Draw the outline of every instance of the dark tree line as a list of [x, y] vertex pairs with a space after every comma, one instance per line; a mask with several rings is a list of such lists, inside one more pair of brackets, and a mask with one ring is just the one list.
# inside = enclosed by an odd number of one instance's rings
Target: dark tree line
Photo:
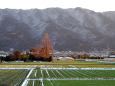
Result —
[[15, 52], [5, 57], [0, 57], [0, 62], [5, 61], [22, 61], [26, 62], [30, 61], [28, 62], [35, 61], [44, 61], [48, 62], [52, 61], [52, 57], [47, 58], [45, 57], [37, 57], [33, 55], [30, 53], [23, 54], [19, 51], [15, 51]]

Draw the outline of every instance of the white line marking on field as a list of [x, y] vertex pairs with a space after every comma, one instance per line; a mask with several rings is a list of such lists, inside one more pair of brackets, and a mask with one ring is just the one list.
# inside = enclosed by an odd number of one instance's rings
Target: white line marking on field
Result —
[[24, 81], [21, 86], [27, 86], [28, 82], [28, 80], [27, 80], [34, 69], [31, 69]]
[[35, 81], [33, 81], [33, 86], [34, 86]]
[[74, 70], [71, 71], [75, 74], [75, 76], [78, 77], [78, 75], [76, 75], [77, 74], [79, 73]]
[[54, 86], [52, 82], [51, 81], [50, 79], [49, 82], [50, 82], [52, 86]]
[[42, 80], [43, 78], [43, 73], [41, 69]]
[[[52, 79], [44, 79], [45, 80], [115, 80], [115, 78], [67, 78], [59, 79], [61, 78], [58, 79], [54, 78]], [[43, 79], [26, 79], [26, 80], [31, 81], [32, 80], [33, 81], [38, 80], [42, 81]]]
[[37, 69], [34, 75], [36, 78], [37, 71]]
[[60, 69], [64, 70], [67, 69], [71, 70], [75, 69], [80, 70], [78, 69], [83, 70], [115, 70], [115, 68], [39, 68], [42, 69], [53, 69], [51, 70], [56, 69]]
[[26, 78], [29, 78], [30, 74], [32, 73], [34, 69], [31, 69], [29, 73]]
[[61, 70], [63, 73], [70, 77], [72, 77], [66, 73], [66, 72]]
[[41, 80], [42, 86], [44, 86], [43, 80]]
[[57, 69], [56, 71], [64, 78], [65, 78]]
[[28, 82], [28, 81], [29, 80], [25, 79], [21, 86], [27, 86]]
[[56, 77], [58, 78], [56, 74], [55, 74], [53, 70], [51, 70], [52, 72], [55, 76]]
[[75, 75], [67, 70], [65, 70], [65, 71], [74, 76], [75, 76]]
[[80, 74], [82, 74], [86, 76], [89, 76], [87, 74], [80, 72], [78, 71], [80, 70], [73, 70], [76, 71]]
[[48, 76], [49, 79], [50, 77], [49, 72], [46, 70], [46, 72]]

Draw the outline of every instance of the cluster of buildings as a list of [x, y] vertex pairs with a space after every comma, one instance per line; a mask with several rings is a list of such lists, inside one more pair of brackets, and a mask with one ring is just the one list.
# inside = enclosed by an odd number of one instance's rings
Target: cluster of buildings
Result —
[[[106, 59], [115, 59], [115, 53], [112, 51], [108, 51], [104, 50], [106, 51], [98, 51], [84, 52], [80, 52], [66, 51], [60, 51], [62, 52], [56, 51], [54, 53], [54, 57], [58, 58], [56, 59], [58, 60], [74, 60], [70, 57], [73, 57], [77, 59], [79, 59], [78, 57], [79, 55], [82, 56], [86, 55], [85, 56], [87, 55], [89, 57], [93, 57], [91, 58], [96, 57], [100, 57]], [[86, 59], [88, 59], [87, 57]], [[64, 57], [66, 58], [63, 58]], [[68, 58], [69, 59], [67, 59], [67, 58]]]
[[[66, 51], [60, 51], [62, 52], [54, 50], [54, 60], [71, 60], [78, 59], [80, 58], [76, 58], [80, 55], [88, 55], [90, 57], [103, 57], [103, 58], [108, 60], [111, 59], [115, 59], [115, 52], [110, 51], [112, 52], [108, 51], [99, 51], [85, 52], [80, 52]], [[12, 51], [7, 52], [3, 51], [0, 51], [0, 57], [5, 57], [13, 53], [13, 51], [11, 52]], [[25, 51], [21, 52], [24, 53], [28, 53]]]

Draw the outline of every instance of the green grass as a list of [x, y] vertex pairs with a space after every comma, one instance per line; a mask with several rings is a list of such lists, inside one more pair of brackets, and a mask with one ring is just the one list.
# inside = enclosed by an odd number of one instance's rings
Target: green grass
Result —
[[33, 78], [31, 79], [36, 78], [35, 75], [36, 70], [33, 70], [29, 77], [29, 78]]
[[25, 78], [29, 71], [30, 70], [15, 70], [7, 69], [9, 70], [3, 69], [5, 70], [0, 70], [0, 86], [3, 86], [1, 85], [5, 86], [9, 85], [7, 86], [11, 86], [18, 85], [16, 86], [20, 85]]
[[42, 70], [37, 70], [36, 78], [42, 78], [41, 71]]
[[[63, 79], [61, 80], [50, 80], [52, 81], [47, 80], [43, 80], [44, 86], [115, 86], [115, 80], [108, 80], [108, 78], [115, 78], [115, 70], [88, 70], [72, 69], [73, 70], [65, 69], [52, 69], [44, 70], [46, 69], [41, 69], [38, 67], [55, 68], [68, 68], [73, 67], [69, 65], [72, 65], [79, 68], [86, 67], [91, 67], [108, 68], [115, 68], [115, 64], [113, 63], [93, 63], [80, 62], [76, 63], [1, 63], [0, 65], [1, 67], [5, 65], [5, 66], [9, 67], [10, 65], [17, 66], [25, 66], [29, 65], [35, 67], [36, 67], [30, 75], [29, 78], [32, 79], [41, 79], [39, 78], [46, 79]], [[5, 70], [0, 70], [0, 86], [21, 86], [21, 84], [25, 78], [26, 76], [29, 72], [29, 70], [25, 70], [21, 69], [17, 70], [13, 70], [9, 69], [10, 70], [3, 69]], [[42, 82], [39, 80], [34, 80], [36, 81], [30, 80], [27, 86], [33, 86], [33, 82], [34, 84], [34, 86], [42, 86]], [[84, 78], [90, 79], [94, 79], [92, 80], [71, 80], [72, 78], [75, 79], [75, 78], [79, 79], [86, 79]], [[107, 80], [93, 80], [98, 78], [103, 78]], [[62, 80], [64, 79], [69, 79], [67, 80]], [[43, 72], [43, 77], [42, 75]]]
[[[44, 86], [53, 86], [55, 85], [52, 85], [52, 82], [48, 80], [47, 80], [42, 81], [44, 82]], [[64, 86], [65, 86], [65, 85], [64, 84]]]
[[28, 86], [33, 86], [33, 81], [30, 80], [27, 85]]
[[39, 70], [34, 69], [36, 70], [33, 70], [29, 77], [29, 78], [33, 79], [38, 78], [42, 78], [41, 71], [42, 70], [37, 69]]
[[[58, 71], [64, 75], [65, 76], [63, 77], [70, 78], [114, 78], [115, 76], [115, 70], [60, 70]], [[55, 71], [55, 70], [54, 69], [54, 71]], [[65, 73], [66, 74], [64, 74], [64, 73]]]
[[[35, 78], [39, 78], [41, 77], [38, 77], [42, 75], [41, 72], [41, 71], [42, 70], [43, 76], [42, 79], [43, 77], [43, 82], [44, 86], [115, 86], [115, 80], [111, 79], [114, 78], [115, 78], [115, 70], [88, 70], [72, 69], [73, 70], [65, 69], [47, 69], [49, 70], [42, 69], [40, 70], [40, 69], [36, 69], [32, 72], [35, 73], [36, 70], [38, 74], [39, 72], [39, 76], [38, 76]], [[34, 86], [42, 86], [42, 82], [39, 80], [35, 80], [34, 82]], [[33, 84], [32, 83], [31, 79], [28, 84], [28, 86], [33, 86], [29, 84]], [[97, 80], [100, 78], [104, 78], [104, 80]], [[48, 78], [51, 79], [53, 80], [51, 80], [44, 80]], [[52, 79], [61, 79], [59, 80], [54, 80]], [[74, 80], [71, 79], [73, 78]], [[76, 80], [74, 79], [77, 78]], [[108, 79], [110, 78], [111, 80]], [[50, 74], [50, 78], [49, 76]], [[67, 80], [64, 80], [65, 79]], [[80, 80], [81, 79], [83, 80]], [[89, 79], [91, 80], [88, 80]]]
[[47, 73], [46, 70], [41, 71], [43, 72], [43, 77], [46, 78], [50, 78]]
[[[59, 79], [68, 78], [89, 78], [93, 79], [98, 78], [115, 78], [115, 70], [81, 70], [75, 69], [71, 70], [67, 69], [61, 70], [63, 69], [54, 70], [50, 70], [52, 69], [46, 70], [44, 69], [42, 70], [43, 76], [44, 79], [49, 78], [55, 78]], [[31, 79], [36, 78], [42, 78], [41, 70], [39, 69], [37, 70], [35, 70], [32, 72], [29, 78], [33, 78]], [[36, 76], [35, 78], [35, 72], [37, 71]], [[46, 72], [47, 70], [48, 72], [49, 73]]]
[[[42, 85], [41, 81], [37, 80], [34, 82], [34, 86], [42, 86]], [[32, 84], [32, 86], [33, 86], [33, 85]]]
[[[50, 80], [44, 80], [43, 82], [44, 86], [115, 86], [115, 80], [54, 80], [48, 81]], [[42, 86], [42, 85], [41, 81], [37, 80], [35, 81], [34, 82], [34, 86]], [[33, 85], [33, 81], [29, 80], [31, 81], [29, 81], [27, 86], [33, 86], [32, 83]]]
[[[57, 81], [53, 80], [50, 82], [52, 82], [54, 86], [115, 86], [115, 80], [55, 80]], [[51, 85], [44, 85], [47, 86], [53, 86]]]

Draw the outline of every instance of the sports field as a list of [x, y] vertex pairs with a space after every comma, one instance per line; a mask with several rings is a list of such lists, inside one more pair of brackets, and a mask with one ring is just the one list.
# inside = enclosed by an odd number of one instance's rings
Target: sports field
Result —
[[77, 62], [75, 63], [1, 63], [0, 66], [0, 86], [115, 86], [115, 64], [113, 63], [96, 63], [90, 62], [92, 63], [84, 62]]

